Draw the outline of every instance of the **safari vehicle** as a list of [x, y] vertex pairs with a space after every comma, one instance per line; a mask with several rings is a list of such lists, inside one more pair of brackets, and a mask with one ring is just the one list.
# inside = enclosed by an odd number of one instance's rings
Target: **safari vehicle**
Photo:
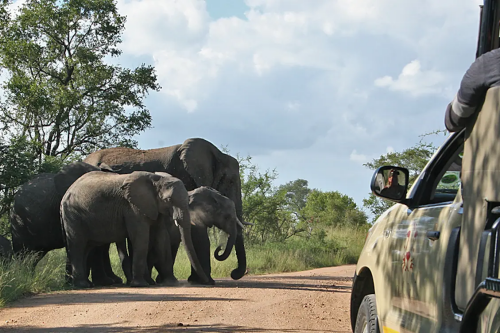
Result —
[[[489, 89], [480, 111], [463, 131], [451, 134], [437, 151], [409, 189], [409, 171], [403, 167], [385, 166], [375, 171], [370, 186], [375, 195], [397, 203], [381, 215], [370, 229], [356, 267], [351, 296], [351, 322], [354, 332], [500, 332], [500, 281], [499, 276], [500, 254], [500, 86]], [[486, 0], [482, 7], [477, 56], [499, 46], [500, 0]]]

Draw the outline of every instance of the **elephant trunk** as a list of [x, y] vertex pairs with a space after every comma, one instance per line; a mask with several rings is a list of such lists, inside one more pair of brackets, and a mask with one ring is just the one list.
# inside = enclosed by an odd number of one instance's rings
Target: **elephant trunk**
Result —
[[238, 232], [236, 236], [235, 244], [234, 245], [236, 253], [238, 263], [238, 267], [231, 272], [231, 278], [235, 280], [237, 280], [241, 278], [245, 275], [247, 266], [246, 263], [246, 253], [245, 251], [243, 233], [241, 227], [238, 227]]
[[234, 231], [235, 232], [230, 233], [226, 245], [225, 249], [222, 255], [219, 254], [220, 250], [221, 250], [221, 246], [218, 246], [214, 253], [214, 255], [215, 259], [219, 261], [223, 261], [227, 259], [229, 256], [235, 243], [236, 237], [236, 227]]
[[[237, 228], [237, 232], [234, 246], [236, 252], [238, 267], [231, 272], [232, 279], [237, 280], [241, 278], [245, 275], [247, 267], [246, 257], [246, 253], [244, 243], [243, 229], [238, 223]], [[237, 200], [234, 200], [236, 212], [237, 216], [240, 221], [243, 221], [242, 210], [242, 206], [241, 189]]]
[[191, 232], [191, 222], [189, 213], [187, 209], [183, 210], [174, 208], [174, 210], [177, 214], [174, 213], [174, 217], [178, 222], [182, 241], [184, 245], [190, 262], [195, 271], [198, 275], [202, 282], [208, 284], [209, 280], [198, 258], [192, 241]]

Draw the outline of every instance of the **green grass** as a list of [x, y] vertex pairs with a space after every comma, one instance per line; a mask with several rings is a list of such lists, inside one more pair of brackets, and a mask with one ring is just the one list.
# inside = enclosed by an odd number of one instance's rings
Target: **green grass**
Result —
[[44, 258], [33, 271], [33, 265], [35, 258], [32, 254], [23, 258], [17, 257], [10, 261], [0, 260], [0, 307], [8, 303], [24, 296], [38, 293], [64, 289], [64, 279], [65, 253], [62, 251], [54, 251]]
[[[366, 231], [343, 228], [330, 228], [321, 230], [308, 239], [301, 237], [294, 237], [282, 243], [270, 243], [263, 245], [246, 245], [248, 272], [252, 275], [298, 271], [324, 267], [355, 263], [363, 246]], [[27, 295], [72, 288], [65, 285], [64, 279], [65, 261], [65, 251], [61, 249], [50, 252], [39, 264], [33, 272], [32, 265], [34, 257], [30, 256], [23, 259], [15, 258], [11, 262], [0, 261], [0, 308], [8, 303]], [[237, 266], [236, 255], [232, 254], [226, 261], [221, 262], [217, 261], [212, 257], [212, 278], [230, 277], [230, 272]], [[190, 273], [190, 265], [186, 253], [181, 245], [174, 268], [174, 273], [179, 280], [186, 280]], [[125, 280], [116, 250], [113, 245], [110, 254], [113, 271]], [[215, 250], [216, 245], [214, 245], [211, 252]]]

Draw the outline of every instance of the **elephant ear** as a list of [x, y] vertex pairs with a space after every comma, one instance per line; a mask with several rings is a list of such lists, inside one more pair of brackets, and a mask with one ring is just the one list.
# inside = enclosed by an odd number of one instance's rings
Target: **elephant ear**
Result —
[[193, 138], [187, 140], [179, 147], [180, 157], [179, 157], [183, 164], [186, 171], [187, 171], [194, 182], [196, 187], [205, 186], [213, 186], [215, 169], [218, 167], [218, 162], [216, 157], [217, 153], [222, 154], [212, 143], [200, 138]]
[[98, 171], [101, 169], [99, 168], [84, 162], [77, 162], [66, 165], [61, 170], [61, 171], [54, 176], [54, 182], [57, 193], [62, 197], [70, 186], [79, 178], [83, 175], [89, 172], [94, 171]]
[[150, 219], [155, 220], [158, 218], [159, 213], [157, 199], [158, 201], [158, 194], [149, 173], [145, 172], [134, 172], [126, 177], [121, 187], [124, 192], [124, 197], [144, 215]]

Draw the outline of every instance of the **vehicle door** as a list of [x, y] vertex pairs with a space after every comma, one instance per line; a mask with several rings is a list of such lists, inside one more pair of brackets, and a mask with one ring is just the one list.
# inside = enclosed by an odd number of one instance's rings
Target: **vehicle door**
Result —
[[399, 287], [392, 287], [391, 310], [385, 319], [384, 324], [385, 328], [409, 332], [437, 332], [442, 325], [443, 275], [448, 242], [453, 228], [460, 226], [461, 218], [460, 174], [464, 135], [462, 133], [452, 135], [434, 156], [418, 178], [407, 196], [406, 202], [407, 206], [399, 205], [397, 215], [399, 220], [392, 224], [390, 241], [392, 250], [393, 271], [391, 281]]

